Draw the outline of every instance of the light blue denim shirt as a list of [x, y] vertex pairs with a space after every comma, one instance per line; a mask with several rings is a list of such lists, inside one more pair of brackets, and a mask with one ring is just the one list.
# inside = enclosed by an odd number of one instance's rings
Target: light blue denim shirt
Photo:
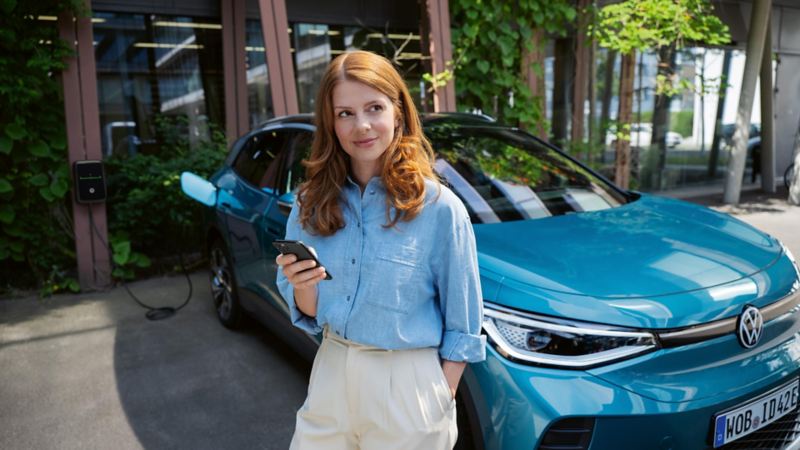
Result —
[[384, 349], [438, 348], [441, 358], [453, 361], [477, 362], [485, 359], [485, 337], [480, 334], [483, 317], [482, 300], [474, 233], [465, 207], [450, 189], [430, 180], [426, 181], [425, 205], [421, 213], [411, 222], [399, 221], [395, 227], [386, 229], [386, 191], [379, 176], [369, 181], [362, 196], [359, 186], [349, 178], [339, 197], [346, 226], [329, 237], [311, 234], [298, 223], [299, 207], [295, 204], [288, 219], [286, 238], [300, 240], [314, 248], [320, 261], [334, 279], [318, 283], [317, 317], [310, 317], [299, 311], [295, 304], [292, 286], [279, 268], [277, 282], [280, 292], [289, 305], [292, 323], [311, 334], [321, 333], [323, 325], [349, 340]]

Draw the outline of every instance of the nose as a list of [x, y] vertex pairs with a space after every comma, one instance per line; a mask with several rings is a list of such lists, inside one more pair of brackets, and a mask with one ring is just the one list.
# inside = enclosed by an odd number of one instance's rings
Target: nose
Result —
[[358, 118], [357, 129], [361, 132], [369, 131], [371, 127], [371, 124], [368, 119], [365, 115], [359, 115]]

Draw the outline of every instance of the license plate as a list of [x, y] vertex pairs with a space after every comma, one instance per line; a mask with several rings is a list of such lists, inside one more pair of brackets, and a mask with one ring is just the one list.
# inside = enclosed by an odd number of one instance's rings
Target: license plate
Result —
[[756, 399], [729, 411], [715, 415], [714, 449], [751, 433], [777, 420], [783, 416], [795, 410], [800, 399], [800, 380], [796, 379]]

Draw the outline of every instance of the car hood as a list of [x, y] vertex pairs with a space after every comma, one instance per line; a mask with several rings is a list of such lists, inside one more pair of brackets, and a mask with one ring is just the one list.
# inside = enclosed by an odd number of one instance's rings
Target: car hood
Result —
[[[730, 302], [719, 302], [720, 287], [754, 283], [753, 276], [776, 262], [782, 255], [781, 245], [768, 235], [730, 216], [699, 206], [672, 199], [643, 195], [638, 200], [616, 208], [533, 220], [475, 226], [481, 267], [499, 282], [496, 291], [486, 298], [496, 297], [498, 302], [505, 303], [499, 288], [517, 293], [508, 305], [545, 313], [567, 314], [574, 318], [610, 322], [582, 314], [574, 315], [554, 306], [554, 302], [572, 303], [576, 311], [586, 304], [588, 298], [605, 302], [606, 306], [627, 305], [633, 308], [655, 307], [666, 321], [641, 320], [622, 324], [642, 326], [679, 326], [687, 324], [675, 319], [686, 306], [681, 304], [693, 299], [691, 309], [708, 313], [695, 319], [706, 320], [723, 313], [717, 307], [730, 308]], [[539, 304], [525, 304], [524, 298], [552, 299]], [[754, 293], [760, 288], [751, 286], [730, 292]], [[713, 288], [717, 294], [707, 292]]]

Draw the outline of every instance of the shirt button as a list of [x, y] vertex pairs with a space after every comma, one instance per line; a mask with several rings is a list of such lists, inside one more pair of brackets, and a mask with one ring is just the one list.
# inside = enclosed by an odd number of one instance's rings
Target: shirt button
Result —
[[356, 262], [355, 258], [354, 260], [353, 258], [351, 261], [352, 264], [355, 264]]
[[370, 192], [370, 195], [374, 195], [375, 193], [374, 189], [373, 191], [372, 189]]
[[351, 296], [348, 295], [347, 297], [347, 301], [350, 301]]
[[357, 222], [357, 227], [361, 228], [360, 227], [360, 222]]

